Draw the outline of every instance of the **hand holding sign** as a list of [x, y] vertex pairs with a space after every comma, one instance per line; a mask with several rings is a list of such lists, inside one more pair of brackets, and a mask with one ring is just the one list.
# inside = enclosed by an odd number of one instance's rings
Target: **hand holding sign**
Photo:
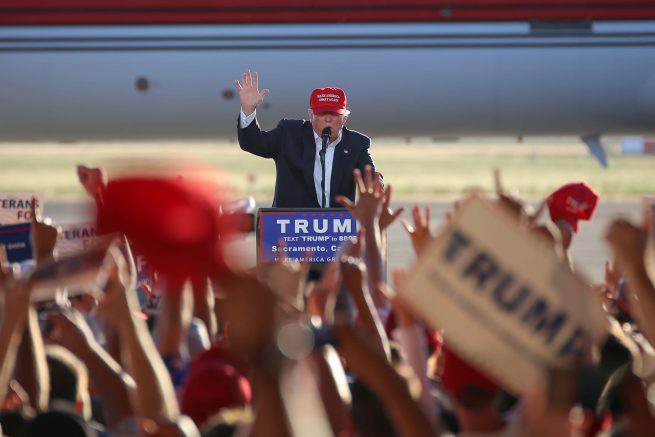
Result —
[[52, 221], [48, 218], [41, 220], [37, 216], [35, 205], [37, 201], [33, 200], [31, 208], [32, 214], [31, 240], [32, 244], [34, 258], [37, 263], [41, 263], [54, 257], [54, 248], [57, 242], [59, 231], [57, 227], [53, 225]]

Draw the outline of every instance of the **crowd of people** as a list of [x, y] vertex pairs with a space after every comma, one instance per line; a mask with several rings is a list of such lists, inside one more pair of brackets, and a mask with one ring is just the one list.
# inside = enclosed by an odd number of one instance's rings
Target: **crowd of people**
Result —
[[[252, 267], [223, 262], [231, 254], [220, 251], [222, 237], [231, 230], [221, 224], [221, 211], [200, 188], [175, 180], [133, 179], [122, 185], [105, 182], [99, 169], [83, 169], [79, 179], [98, 204], [98, 228], [111, 239], [101, 293], [60, 293], [57, 302], [33, 302], [34, 278], [3, 261], [0, 277], [2, 299], [0, 341], [1, 434], [9, 436], [375, 436], [655, 436], [655, 385], [655, 290], [647, 272], [652, 217], [638, 225], [621, 219], [609, 224], [606, 237], [614, 258], [607, 263], [605, 282], [594, 285], [607, 316], [607, 335], [561, 378], [519, 394], [464, 358], [449, 341], [449, 331], [426, 320], [398, 291], [407, 286], [408, 270], [384, 271], [387, 227], [404, 225], [418, 259], [457, 216], [457, 204], [446, 218], [431, 218], [429, 208], [413, 207], [410, 220], [400, 219], [402, 210], [393, 208], [392, 190], [370, 167], [353, 172], [357, 199], [337, 198], [359, 223], [358, 237], [343, 243], [333, 263], [317, 266], [284, 258]], [[501, 193], [488, 201], [508, 212], [518, 228], [525, 227], [547, 242], [542, 250], [553, 250], [567, 266], [568, 250], [580, 219], [590, 219], [599, 196], [584, 183], [568, 184], [548, 197], [549, 216], [541, 217], [518, 198]], [[56, 224], [35, 218], [30, 229], [36, 267], [52, 262], [58, 234]], [[137, 279], [133, 250], [145, 256], [157, 272], [148, 282]], [[551, 392], [566, 383], [571, 396], [554, 396]], [[126, 202], [124, 197], [139, 190], [142, 202]], [[192, 213], [179, 207], [194, 205]]]

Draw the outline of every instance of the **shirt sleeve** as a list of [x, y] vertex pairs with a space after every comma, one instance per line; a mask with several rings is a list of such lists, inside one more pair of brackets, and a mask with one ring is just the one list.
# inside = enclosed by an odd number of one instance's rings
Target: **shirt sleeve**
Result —
[[256, 110], [248, 116], [245, 115], [242, 109], [241, 108], [240, 117], [240, 129], [244, 129], [249, 126], [252, 121], [256, 118]]

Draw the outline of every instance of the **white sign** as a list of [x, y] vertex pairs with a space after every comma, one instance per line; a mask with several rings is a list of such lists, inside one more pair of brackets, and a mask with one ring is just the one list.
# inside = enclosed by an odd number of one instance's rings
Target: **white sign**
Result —
[[43, 214], [43, 202], [42, 195], [37, 193], [0, 193], [0, 225], [14, 224], [28, 222], [32, 221], [31, 203], [34, 198], [36, 201], [36, 208], [37, 214]]
[[97, 240], [97, 233], [95, 223], [81, 223], [79, 224], [68, 224], [60, 225], [61, 230], [56, 247], [57, 254], [61, 257], [71, 255], [87, 249]]
[[564, 368], [572, 364], [592, 342], [599, 340], [606, 330], [606, 319], [598, 298], [581, 277], [573, 273], [538, 236], [519, 226], [516, 219], [489, 201], [472, 196], [460, 208], [450, 229], [430, 244], [411, 273], [405, 290], [399, 290], [412, 308], [436, 326], [445, 329], [445, 342], [466, 360], [500, 382], [505, 388], [518, 394], [544, 383], [548, 367]]

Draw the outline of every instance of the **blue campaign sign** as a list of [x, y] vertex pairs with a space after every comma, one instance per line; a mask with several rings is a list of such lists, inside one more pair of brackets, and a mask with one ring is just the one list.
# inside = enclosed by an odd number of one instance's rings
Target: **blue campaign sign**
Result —
[[30, 223], [23, 223], [14, 225], [0, 226], [0, 244], [4, 246], [8, 261], [12, 263], [18, 263], [27, 260], [32, 259], [32, 249], [30, 239]]
[[279, 258], [278, 242], [283, 241], [285, 246], [283, 249], [288, 259], [302, 260], [307, 252], [311, 253], [310, 262], [317, 263], [333, 261], [336, 252], [343, 242], [357, 235], [357, 223], [350, 213], [343, 209], [297, 209], [265, 208], [258, 211], [257, 238], [258, 261], [271, 261]]

